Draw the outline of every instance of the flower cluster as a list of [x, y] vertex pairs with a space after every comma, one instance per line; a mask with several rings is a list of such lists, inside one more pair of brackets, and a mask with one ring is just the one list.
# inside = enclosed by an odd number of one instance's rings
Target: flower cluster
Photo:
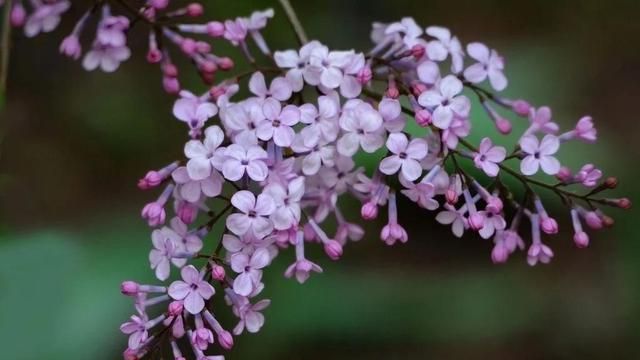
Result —
[[[324, 270], [306, 256], [305, 247], [320, 245], [328, 258], [338, 261], [349, 241], [359, 241], [365, 235], [357, 217], [345, 217], [343, 198], [361, 203], [360, 219], [373, 220], [384, 207], [388, 213], [379, 237], [388, 246], [410, 239], [398, 215], [397, 194], [434, 213], [436, 221], [449, 226], [456, 237], [470, 231], [493, 241], [492, 261], [501, 264], [518, 250], [525, 250], [528, 264], [548, 263], [554, 255], [541, 236], [559, 233], [558, 222], [546, 210], [538, 189], [557, 195], [567, 207], [577, 247], [586, 247], [590, 239], [582, 225], [595, 230], [614, 223], [601, 209], [602, 205], [629, 209], [631, 201], [598, 196], [617, 185], [616, 178], [607, 178], [591, 163], [574, 173], [556, 158], [562, 144], [571, 141], [595, 142], [597, 135], [591, 117], [582, 117], [572, 129], [562, 133], [549, 108], [496, 95], [508, 86], [503, 57], [480, 41], [463, 45], [446, 27], [420, 27], [411, 17], [392, 24], [374, 23], [371, 38], [374, 44], [368, 52], [332, 49], [318, 41], [302, 42], [300, 48], [272, 52], [261, 33], [274, 10], [258, 11], [245, 18], [194, 24], [184, 22], [203, 13], [202, 6], [196, 3], [169, 11], [169, 1], [150, 0], [141, 8], [125, 6], [126, 15], [112, 15], [108, 0], [87, 11], [60, 47], [63, 54], [78, 60], [82, 55], [79, 38], [89, 18], [101, 12], [94, 41], [82, 62], [85, 69], [113, 71], [131, 55], [126, 40], [134, 22], [149, 25], [148, 62], [161, 66], [164, 90], [179, 95], [173, 106], [173, 116], [187, 125], [183, 156], [158, 170], [149, 171], [138, 183], [140, 190], [162, 189], [156, 199], [143, 207], [142, 216], [152, 229], [149, 263], [161, 285], [144, 285], [129, 281], [122, 283], [122, 293], [134, 298], [136, 314], [120, 328], [130, 338], [124, 356], [133, 360], [158, 350], [161, 344], [168, 344], [176, 359], [182, 359], [185, 344], [198, 360], [222, 358], [205, 354], [214, 343], [229, 350], [238, 334], [258, 332], [266, 320], [261, 313], [271, 302], [260, 297], [264, 288], [263, 273], [280, 253], [293, 259], [283, 275], [302, 283]], [[469, 95], [475, 96], [499, 134], [511, 134], [511, 120], [529, 124], [512, 151], [498, 144], [498, 138], [484, 137], [477, 147], [469, 142], [472, 100]], [[24, 23], [28, 36], [54, 29], [68, 1], [33, 2], [33, 12]], [[171, 45], [189, 59], [209, 89], [201, 96], [181, 88], [170, 55]], [[239, 48], [253, 70], [217, 81], [216, 71], [233, 69], [231, 59], [214, 53], [206, 37], [228, 42]], [[230, 332], [223, 327], [213, 312], [215, 296], [224, 298], [238, 322]], [[356, 166], [354, 155], [363, 153], [380, 160], [372, 171]], [[13, 2], [13, 24], [22, 25], [26, 16], [19, 0]], [[253, 43], [269, 66], [259, 65], [249, 40]], [[513, 177], [522, 187], [513, 190], [503, 178]], [[556, 180], [550, 183], [531, 177], [539, 173]], [[242, 98], [237, 94], [245, 85], [251, 95]], [[221, 237], [209, 240], [214, 229], [220, 229]], [[203, 252], [210, 241], [214, 250]], [[286, 251], [295, 248], [295, 257]]]

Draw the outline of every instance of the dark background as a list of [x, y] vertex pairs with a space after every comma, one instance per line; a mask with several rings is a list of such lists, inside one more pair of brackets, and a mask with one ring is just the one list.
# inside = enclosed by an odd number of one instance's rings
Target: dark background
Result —
[[[133, 310], [129, 300], [117, 292], [123, 279], [154, 281], [148, 268], [149, 230], [138, 217], [140, 207], [157, 194], [139, 192], [134, 183], [147, 170], [169, 162], [182, 152], [185, 128], [171, 117], [172, 98], [161, 92], [159, 69], [144, 62], [145, 31], [135, 27], [130, 43], [135, 55], [115, 74], [87, 73], [76, 63], [57, 55], [58, 44], [85, 8], [80, 0], [64, 17], [62, 29], [30, 40], [14, 33], [7, 103], [0, 116], [6, 131], [0, 161], [0, 331], [3, 359], [117, 359], [127, 341], [117, 328]], [[302, 286], [280, 276], [294, 255], [284, 252], [267, 274], [265, 295], [274, 301], [265, 313], [267, 320], [261, 334], [236, 337], [236, 349], [227, 356], [232, 359], [514, 359], [638, 359], [640, 272], [636, 211], [606, 210], [618, 221], [612, 230], [592, 235], [592, 246], [578, 251], [572, 244], [567, 211], [548, 202], [565, 232], [547, 241], [557, 253], [551, 265], [529, 268], [520, 252], [505, 265], [493, 266], [490, 259], [491, 242], [469, 236], [458, 240], [433, 220], [434, 215], [402, 202], [399, 215], [411, 234], [409, 244], [388, 248], [377, 237], [381, 224], [373, 224], [365, 240], [347, 246], [342, 262], [332, 263], [318, 252], [311, 254], [326, 270]], [[507, 58], [508, 96], [529, 98], [535, 104], [553, 106], [555, 119], [566, 128], [587, 112], [595, 117], [600, 139], [598, 146], [567, 145], [560, 158], [575, 167], [589, 161], [622, 180], [617, 193], [637, 199], [640, 81], [640, 2], [632, 0], [598, 1], [458, 1], [380, 0], [362, 1], [293, 1], [309, 34], [335, 48], [368, 49], [371, 21], [389, 22], [411, 14], [422, 26], [437, 24], [449, 27], [463, 42], [482, 41], [499, 50]], [[273, 49], [293, 47], [296, 41], [275, 1], [207, 1], [208, 17], [219, 19], [248, 15], [251, 10], [273, 6], [277, 13], [265, 35]], [[473, 139], [492, 132], [485, 115], [475, 110]], [[206, 89], [190, 78], [193, 90]], [[230, 329], [236, 323], [230, 318], [223, 325]], [[237, 50], [228, 50], [237, 59]]]

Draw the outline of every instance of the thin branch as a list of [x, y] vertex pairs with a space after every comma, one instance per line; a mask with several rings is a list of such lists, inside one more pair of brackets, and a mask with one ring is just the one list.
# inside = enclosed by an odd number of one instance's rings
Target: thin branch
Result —
[[[2, 37], [0, 41], [0, 95], [5, 102], [6, 97], [6, 84], [8, 75], [8, 71], [10, 48], [11, 25], [10, 24], [11, 2], [8, 0], [4, 7], [2, 25]], [[0, 107], [4, 106], [0, 103]]]
[[300, 45], [304, 45], [309, 41], [303, 27], [300, 22], [295, 11], [288, 0], [278, 0], [284, 10], [291, 25], [299, 41]]

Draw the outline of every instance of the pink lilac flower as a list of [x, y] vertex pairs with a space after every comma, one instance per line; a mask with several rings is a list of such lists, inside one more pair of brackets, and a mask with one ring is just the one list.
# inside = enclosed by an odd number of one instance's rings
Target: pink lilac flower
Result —
[[441, 169], [439, 165], [435, 165], [429, 172], [420, 182], [416, 184], [401, 177], [399, 179], [404, 188], [401, 192], [404, 195], [412, 201], [417, 203], [421, 207], [430, 210], [436, 210], [439, 206], [438, 201], [434, 199], [436, 192], [436, 185], [432, 182], [439, 173], [445, 173]]
[[472, 65], [464, 71], [464, 75], [465, 79], [472, 83], [479, 83], [488, 78], [493, 88], [497, 91], [503, 91], [507, 86], [508, 82], [503, 72], [504, 68], [504, 59], [494, 50], [489, 50], [486, 45], [476, 42], [467, 45], [467, 51], [470, 57], [471, 57], [479, 62]]
[[488, 138], [484, 138], [480, 144], [477, 152], [474, 157], [474, 162], [476, 167], [483, 170], [488, 176], [496, 177], [500, 169], [498, 165], [506, 158], [506, 148], [499, 146], [493, 146], [492, 141]]
[[301, 176], [290, 181], [286, 187], [280, 184], [271, 184], [264, 188], [264, 193], [268, 194], [273, 198], [275, 205], [275, 210], [271, 216], [271, 219], [276, 230], [286, 230], [299, 223], [301, 215], [300, 202], [304, 194], [305, 186], [305, 178]]
[[203, 310], [205, 305], [204, 300], [210, 299], [215, 293], [215, 289], [206, 281], [202, 279], [202, 276], [193, 265], [189, 265], [181, 269], [181, 274], [182, 280], [174, 281], [169, 287], [168, 292], [169, 296], [175, 300], [183, 301], [185, 310], [194, 315], [199, 313]]
[[337, 141], [337, 149], [340, 154], [346, 156], [353, 156], [360, 146], [366, 152], [371, 153], [382, 147], [384, 143], [384, 139], [378, 132], [382, 125], [383, 121], [380, 114], [368, 104], [359, 100], [351, 100], [344, 106], [342, 115], [339, 120], [340, 126], [344, 131], [344, 135]]
[[210, 102], [208, 102], [206, 98], [201, 98], [196, 96], [190, 92], [186, 91], [180, 91], [180, 98], [174, 103], [173, 110], [174, 116], [181, 121], [186, 123], [190, 127], [192, 137], [199, 134], [200, 129], [203, 127], [206, 121], [218, 113], [218, 109], [216, 105]]
[[168, 279], [170, 272], [170, 264], [172, 263], [177, 267], [183, 267], [186, 263], [186, 259], [182, 258], [176, 258], [182, 238], [174, 231], [166, 226], [161, 229], [157, 229], [152, 232], [152, 242], [154, 247], [149, 254], [149, 259], [152, 269], [155, 269], [155, 273], [157, 278], [162, 281]]
[[602, 171], [598, 169], [592, 164], [585, 164], [574, 176], [574, 180], [581, 183], [587, 187], [592, 187], [596, 186], [599, 180], [602, 176]]
[[120, 326], [120, 330], [125, 334], [129, 335], [128, 343], [128, 347], [133, 350], [140, 349], [141, 345], [145, 343], [149, 337], [146, 325], [148, 321], [146, 314], [142, 313], [139, 315], [133, 315], [130, 317], [130, 321], [126, 322]]
[[224, 139], [224, 134], [220, 127], [214, 125], [207, 128], [205, 132], [205, 136], [204, 141], [195, 140], [191, 140], [186, 143], [184, 150], [185, 155], [189, 160], [186, 166], [188, 174], [191, 179], [196, 181], [205, 179], [210, 176], [216, 171], [215, 168], [220, 166], [222, 154], [218, 149]]
[[70, 1], [62, 0], [60, 1], [52, 1], [43, 3], [35, 2], [36, 6], [32, 14], [28, 17], [24, 26], [24, 32], [27, 37], [33, 37], [42, 32], [51, 32], [57, 27], [60, 22], [61, 15], [69, 9], [71, 5]]
[[223, 164], [223, 174], [225, 178], [231, 181], [235, 181], [240, 180], [245, 173], [252, 179], [256, 181], [261, 181], [265, 180], [268, 174], [268, 168], [265, 162], [268, 156], [267, 152], [258, 145], [251, 145], [243, 146], [236, 144], [231, 144], [226, 148], [225, 153], [226, 158]]
[[230, 261], [231, 268], [238, 274], [233, 283], [233, 289], [236, 294], [243, 296], [248, 296], [253, 293], [262, 276], [262, 272], [261, 269], [267, 266], [271, 260], [270, 255], [268, 250], [264, 248], [257, 248], [253, 254], [249, 255], [242, 253], [237, 253], [231, 256]]
[[434, 89], [426, 91], [419, 96], [418, 101], [422, 106], [429, 108], [433, 108], [433, 124], [440, 129], [447, 129], [451, 124], [455, 116], [465, 118], [469, 115], [470, 107], [470, 101], [465, 95], [458, 95], [462, 92], [463, 86], [462, 82], [453, 75], [448, 75], [437, 83]]
[[299, 52], [294, 50], [278, 51], [274, 52], [274, 59], [279, 68], [289, 69], [286, 74], [286, 78], [289, 82], [293, 91], [297, 92], [301, 91], [304, 85], [304, 81], [303, 74], [308, 63], [312, 50], [317, 47], [322, 46], [319, 42], [314, 40], [306, 44], [300, 48]]
[[238, 303], [234, 305], [234, 313], [239, 317], [240, 321], [233, 330], [234, 335], [240, 335], [245, 329], [250, 333], [255, 333], [259, 331], [264, 324], [264, 315], [262, 315], [261, 311], [267, 308], [270, 304], [270, 300], [261, 300], [252, 305], [246, 297], [240, 297], [234, 293], [239, 298]]
[[402, 132], [406, 125], [406, 117], [403, 115], [400, 102], [397, 99], [385, 98], [380, 101], [378, 107], [378, 111], [382, 117], [384, 122], [384, 127], [389, 133]]
[[300, 134], [304, 140], [307, 146], [311, 143], [315, 143], [321, 139], [329, 142], [333, 142], [337, 139], [340, 129], [338, 122], [338, 118], [340, 114], [340, 103], [337, 94], [333, 93], [332, 95], [324, 95], [318, 97], [318, 109], [312, 104], [304, 104], [299, 107], [301, 114], [300, 122], [307, 125], [301, 130]]
[[87, 71], [91, 71], [100, 67], [103, 72], [113, 72], [117, 70], [121, 62], [128, 60], [131, 54], [129, 48], [125, 46], [115, 47], [100, 44], [96, 42], [90, 51], [85, 56], [83, 62], [83, 66]]
[[381, 231], [380, 237], [387, 245], [392, 246], [398, 241], [405, 244], [408, 240], [408, 235], [405, 230], [402, 226], [398, 224], [397, 217], [397, 208], [395, 192], [391, 192], [389, 197], [388, 216], [388, 222]]
[[532, 244], [529, 248], [527, 254], [527, 261], [530, 266], [534, 266], [539, 262], [546, 264], [550, 262], [554, 255], [552, 250], [546, 245], [541, 242], [540, 234], [540, 230], [539, 219], [537, 214], [533, 214], [531, 217], [532, 235]]
[[249, 191], [243, 190], [235, 193], [231, 199], [231, 202], [235, 208], [241, 211], [241, 213], [235, 213], [228, 216], [226, 221], [227, 227], [230, 231], [237, 235], [243, 235], [250, 231], [258, 238], [263, 238], [271, 232], [273, 228], [273, 224], [268, 218], [275, 210], [275, 204], [272, 197], [265, 193], [258, 195], [257, 198]]
[[365, 59], [364, 54], [358, 53], [351, 56], [349, 63], [343, 67], [344, 76], [343, 77], [339, 87], [341, 95], [349, 99], [355, 98], [361, 94], [363, 82], [359, 76], [365, 67]]
[[555, 175], [559, 171], [561, 166], [559, 161], [553, 156], [558, 150], [560, 145], [558, 138], [552, 135], [547, 135], [540, 141], [534, 136], [529, 135], [522, 137], [519, 143], [522, 150], [525, 155], [521, 163], [520, 169], [523, 174], [528, 176], [533, 175], [538, 172], [539, 167], [548, 175]]
[[300, 119], [300, 110], [294, 105], [286, 105], [283, 109], [281, 103], [273, 98], [267, 98], [264, 102], [262, 107], [265, 120], [259, 123], [256, 132], [258, 138], [262, 140], [267, 141], [272, 139], [277, 146], [284, 147], [289, 147], [294, 141], [295, 133], [292, 127], [298, 123]]
[[285, 277], [290, 278], [295, 276], [296, 280], [301, 284], [305, 282], [309, 277], [311, 272], [322, 273], [322, 268], [316, 264], [306, 259], [304, 253], [304, 239], [302, 231], [298, 231], [296, 238], [296, 261], [287, 268], [285, 272]]
[[243, 19], [239, 18], [235, 20], [226, 20], [224, 23], [224, 38], [231, 42], [235, 47], [245, 42], [246, 37], [248, 33], [247, 28]]
[[380, 171], [388, 176], [394, 174], [399, 171], [406, 180], [413, 181], [419, 178], [422, 173], [422, 168], [419, 161], [427, 155], [428, 151], [428, 146], [426, 140], [419, 138], [409, 141], [404, 133], [394, 133], [389, 135], [386, 145], [389, 150], [393, 155], [387, 157], [382, 160], [379, 166]]
[[447, 210], [440, 211], [436, 217], [436, 221], [441, 224], [448, 225], [450, 224], [452, 227], [452, 231], [455, 236], [459, 238], [464, 234], [464, 230], [468, 227], [468, 223], [461, 210], [457, 210], [452, 206], [446, 203], [443, 207]]
[[282, 77], [277, 77], [273, 79], [268, 89], [267, 87], [264, 76], [261, 72], [256, 72], [251, 76], [249, 83], [249, 88], [251, 92], [260, 98], [267, 98], [272, 97], [277, 100], [282, 101], [288, 100], [292, 94], [292, 90], [288, 81]]
[[309, 59], [309, 65], [303, 74], [305, 81], [311, 85], [321, 85], [329, 89], [334, 89], [339, 87], [343, 80], [344, 75], [343, 68], [347, 66], [351, 61], [351, 57], [355, 55], [353, 51], [330, 51], [325, 45], [314, 47], [311, 52]]
[[336, 156], [336, 148], [329, 143], [317, 137], [314, 144], [314, 140], [307, 141], [300, 133], [296, 138], [291, 146], [294, 152], [301, 154], [306, 154], [302, 160], [301, 168], [304, 175], [311, 176], [317, 174], [322, 166], [331, 167], [334, 165], [334, 160]]
[[448, 54], [451, 58], [451, 69], [453, 73], [460, 73], [463, 68], [463, 61], [464, 53], [461, 44], [457, 37], [451, 35], [450, 31], [444, 27], [434, 26], [426, 28], [426, 33], [431, 36], [437, 39], [429, 42], [427, 48], [427, 54], [431, 60], [442, 61], [446, 59]]
[[471, 122], [467, 119], [454, 117], [454, 118], [449, 127], [442, 131], [442, 140], [449, 149], [455, 149], [459, 143], [459, 139], [467, 137], [470, 133], [471, 127]]
[[172, 174], [172, 179], [179, 185], [178, 190], [181, 197], [185, 200], [191, 203], [195, 203], [199, 201], [203, 195], [206, 197], [212, 198], [221, 194], [224, 180], [220, 174], [216, 170], [212, 170], [209, 176], [201, 180], [193, 180], [189, 175], [187, 168], [183, 166], [176, 169]]
[[494, 235], [495, 231], [501, 231], [505, 229], [507, 224], [504, 218], [501, 214], [491, 211], [488, 206], [486, 210], [477, 212], [482, 216], [483, 221], [483, 225], [478, 232], [482, 238], [487, 239]]
[[528, 135], [533, 134], [536, 132], [541, 132], [547, 134], [555, 134], [559, 131], [559, 126], [554, 122], [552, 120], [552, 113], [549, 107], [544, 106], [537, 109], [531, 108], [529, 116], [530, 125], [524, 135]]

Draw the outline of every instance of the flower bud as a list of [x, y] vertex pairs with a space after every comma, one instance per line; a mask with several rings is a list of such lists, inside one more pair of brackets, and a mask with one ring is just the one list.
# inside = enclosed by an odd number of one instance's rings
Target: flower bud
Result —
[[423, 92], [427, 91], [428, 88], [427, 88], [426, 84], [419, 82], [414, 82], [411, 87], [412, 94], [416, 97], [419, 97]]
[[604, 226], [600, 217], [596, 212], [592, 211], [588, 212], [584, 215], [584, 217], [586, 222], [589, 227], [595, 230], [601, 229]]
[[190, 56], [194, 55], [197, 51], [197, 46], [196, 41], [190, 38], [186, 38], [182, 40], [180, 44], [179, 44], [181, 49], [186, 55]]
[[608, 228], [613, 227], [615, 223], [615, 220], [609, 216], [605, 215], [601, 215], [601, 219], [604, 226]]
[[165, 9], [168, 5], [169, 4], [169, 0], [152, 0], [151, 2], [151, 6], [156, 9], [159, 10]]
[[446, 190], [445, 195], [446, 200], [448, 204], [453, 205], [455, 205], [458, 201], [459, 197], [457, 193], [454, 189], [449, 188], [449, 189]]
[[475, 231], [478, 231], [483, 228], [484, 224], [484, 217], [480, 214], [476, 212], [476, 213], [472, 214], [468, 219], [470, 228]]
[[178, 316], [183, 312], [184, 306], [182, 302], [183, 301], [174, 301], [169, 304], [168, 309], [169, 316]]
[[80, 57], [82, 52], [80, 43], [78, 38], [75, 34], [71, 34], [64, 39], [61, 44], [59, 49], [62, 54], [75, 60], [76, 60]]
[[195, 205], [185, 201], [183, 201], [178, 204], [177, 215], [181, 221], [188, 225], [194, 222], [196, 218], [198, 213], [198, 209]]
[[222, 331], [218, 333], [218, 339], [220, 346], [226, 350], [230, 350], [233, 347], [234, 343], [232, 335], [227, 331]]
[[138, 188], [142, 190], [147, 190], [154, 187], [158, 186], [162, 181], [163, 179], [161, 175], [156, 171], [151, 170], [147, 173], [144, 178], [140, 179], [138, 182]]
[[213, 280], [222, 281], [225, 279], [225, 275], [226, 275], [224, 267], [220, 266], [221, 265], [214, 264], [211, 271]]
[[235, 65], [232, 59], [227, 57], [221, 57], [223, 58], [219, 58], [217, 63], [219, 67], [222, 71], [227, 71], [232, 69]]
[[556, 220], [550, 217], [546, 217], [542, 219], [541, 224], [541, 229], [547, 234], [557, 234], [558, 232], [558, 225]]
[[512, 104], [512, 109], [517, 115], [525, 117], [528, 116], [531, 108], [531, 106], [527, 101], [523, 100], [519, 99], [521, 100], [515, 100]]
[[394, 86], [389, 86], [391, 87], [388, 87], [385, 93], [386, 97], [393, 99], [397, 99], [398, 98], [400, 94], [398, 88]]
[[163, 76], [163, 89], [169, 94], [177, 94], [179, 93], [181, 89], [179, 81], [176, 77]]
[[426, 50], [424, 46], [419, 44], [415, 44], [411, 49], [411, 55], [417, 60], [418, 60], [424, 56], [426, 52]]
[[618, 183], [618, 179], [615, 177], [609, 177], [605, 179], [604, 184], [607, 188], [611, 189], [615, 189], [617, 187]]
[[627, 198], [621, 198], [617, 200], [617, 206], [623, 209], [629, 209], [633, 206], [632, 205], [631, 201]]
[[123, 295], [130, 296], [135, 296], [138, 294], [139, 288], [139, 284], [133, 281], [123, 281], [121, 285], [121, 292]]
[[152, 202], [145, 205], [141, 213], [142, 217], [147, 220], [148, 224], [153, 227], [160, 225], [164, 223], [166, 218], [166, 214], [164, 209], [162, 205], [157, 202]]
[[565, 183], [570, 181], [572, 177], [571, 171], [569, 168], [562, 166], [556, 175], [556, 178], [560, 181]]
[[324, 243], [324, 248], [325, 252], [329, 257], [329, 258], [333, 260], [337, 260], [341, 257], [343, 253], [343, 249], [339, 242], [338, 242], [334, 240], [329, 240]]
[[372, 220], [376, 218], [378, 214], [378, 208], [376, 203], [372, 201], [369, 201], [362, 206], [361, 211], [361, 215], [363, 219], [368, 220]]
[[192, 3], [187, 6], [186, 11], [187, 9], [187, 15], [191, 17], [198, 17], [202, 15], [204, 11], [204, 10], [203, 6], [199, 3]]
[[512, 126], [510, 121], [502, 117], [498, 117], [495, 119], [495, 123], [496, 127], [501, 134], [506, 135], [510, 134], [512, 130]]
[[178, 75], [178, 69], [174, 64], [170, 63], [166, 63], [162, 65], [162, 71], [165, 76], [170, 77], [177, 77]]
[[428, 110], [424, 109], [417, 111], [415, 115], [415, 119], [418, 125], [422, 127], [428, 127], [431, 123], [431, 114]]
[[575, 233], [573, 238], [575, 243], [577, 247], [582, 248], [586, 248], [589, 244], [589, 239], [588, 235], [584, 232], [578, 232], [576, 233]]
[[127, 348], [123, 353], [123, 359], [126, 360], [138, 360], [139, 358], [137, 354], [137, 351], [130, 348]]
[[17, 2], [12, 5], [10, 4], [5, 5], [8, 6], [13, 6], [11, 10], [10, 17], [10, 22], [12, 26], [16, 27], [20, 27], [24, 25], [27, 16], [26, 11], [24, 7], [20, 2]]
[[209, 36], [214, 37], [219, 37], [223, 36], [225, 30], [224, 25], [220, 22], [216, 21], [212, 21], [207, 24], [207, 32]]
[[509, 254], [509, 252], [507, 248], [502, 241], [499, 241], [493, 248], [492, 250], [491, 257], [493, 263], [495, 264], [499, 264], [504, 263], [508, 260]]
[[162, 53], [159, 49], [155, 48], [157, 49], [149, 49], [146, 56], [146, 59], [149, 63], [154, 64], [159, 63], [162, 59]]

